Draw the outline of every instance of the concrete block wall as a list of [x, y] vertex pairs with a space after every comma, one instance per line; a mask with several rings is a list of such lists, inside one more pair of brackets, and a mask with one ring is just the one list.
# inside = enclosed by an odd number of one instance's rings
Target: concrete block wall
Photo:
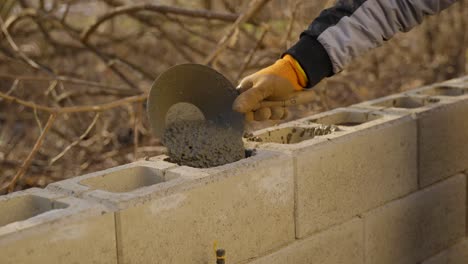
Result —
[[468, 263], [467, 210], [468, 126], [468, 77], [465, 77], [319, 114], [256, 132], [245, 142], [246, 148], [256, 148], [256, 154], [234, 163], [207, 169], [198, 169], [167, 162], [164, 155], [54, 183], [43, 189], [32, 189], [0, 197], [0, 263], [215, 263], [213, 244], [227, 250], [226, 263], [336, 263], [351, 264], [422, 263], [426, 264], [453, 263]]

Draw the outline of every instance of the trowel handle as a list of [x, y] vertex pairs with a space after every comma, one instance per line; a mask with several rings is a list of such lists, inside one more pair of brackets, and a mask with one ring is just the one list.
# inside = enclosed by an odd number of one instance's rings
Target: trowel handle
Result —
[[301, 92], [297, 92], [292, 96], [287, 99], [283, 100], [273, 101], [262, 101], [257, 109], [265, 107], [287, 107], [297, 105], [306, 104], [312, 102], [316, 96], [314, 91], [299, 91]]

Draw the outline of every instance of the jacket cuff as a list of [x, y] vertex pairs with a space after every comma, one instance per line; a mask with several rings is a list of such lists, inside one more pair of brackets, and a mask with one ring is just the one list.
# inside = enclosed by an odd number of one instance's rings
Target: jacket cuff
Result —
[[323, 78], [333, 76], [333, 67], [330, 59], [325, 49], [319, 41], [315, 38], [308, 35], [303, 34], [298, 42], [284, 53], [282, 57], [287, 54], [291, 55], [300, 65], [306, 74], [308, 79], [308, 84], [305, 88], [310, 88], [314, 86], [322, 80]]

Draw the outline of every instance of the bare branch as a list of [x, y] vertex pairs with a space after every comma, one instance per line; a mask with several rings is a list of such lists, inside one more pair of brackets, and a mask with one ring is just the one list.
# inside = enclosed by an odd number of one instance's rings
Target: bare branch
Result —
[[213, 19], [218, 20], [229, 22], [235, 21], [238, 17], [237, 15], [228, 13], [222, 13], [204, 10], [197, 10], [185, 9], [181, 8], [162, 5], [150, 4], [134, 4], [136, 5], [131, 5], [119, 7], [97, 19], [97, 21], [85, 30], [81, 35], [81, 40], [86, 43], [91, 35], [101, 24], [110, 19], [116, 16], [124, 14], [129, 14], [141, 11], [148, 11], [160, 13], [165, 14], [174, 14], [197, 18]]
[[8, 31], [8, 28], [6, 24], [0, 16], [0, 24], [2, 31], [11, 47], [27, 64], [34, 68], [38, 70], [43, 70], [49, 74], [53, 74], [53, 71], [47, 67], [40, 64], [36, 62], [30, 58], [23, 52], [21, 51], [13, 39]]
[[96, 87], [120, 91], [129, 91], [129, 89], [125, 87], [121, 86], [114, 86], [106, 84], [84, 80], [76, 78], [64, 76], [60, 76], [60, 75], [52, 77], [43, 77], [29, 76], [25, 76], [21, 75], [17, 76], [5, 74], [0, 74], [0, 78], [6, 78], [18, 80], [23, 80], [46, 81], [59, 81], [69, 83], [84, 85], [90, 87]]
[[141, 122], [142, 118], [143, 110], [143, 106], [141, 103], [137, 103], [135, 107], [136, 108], [134, 119], [133, 136], [134, 136], [133, 140], [134, 146], [134, 160], [136, 161], [138, 157], [138, 151], [139, 135], [138, 128]]
[[100, 113], [97, 113], [90, 124], [85, 131], [78, 139], [74, 141], [69, 145], [60, 153], [50, 160], [49, 165], [53, 165], [56, 161], [63, 157], [71, 148], [77, 145], [89, 134], [91, 130], [95, 125], [100, 116]]
[[35, 119], [41, 133], [43, 132], [43, 129], [42, 124], [37, 114], [37, 109], [35, 108], [34, 107], [33, 111]]
[[288, 41], [290, 38], [293, 27], [296, 20], [297, 13], [301, 4], [302, 4], [302, 0], [296, 0], [293, 5], [292, 10], [291, 18], [288, 25], [286, 33], [282, 42], [285, 47], [285, 49], [287, 49], [289, 45]]
[[240, 71], [239, 72], [237, 76], [236, 80], [240, 79], [240, 78], [250, 63], [253, 57], [253, 56], [261, 44], [264, 38], [269, 30], [269, 28], [267, 25], [263, 25], [262, 31], [259, 39], [258, 40], [256, 44], [249, 53], [247, 57], [245, 59]]
[[[42, 144], [47, 133], [52, 126], [57, 116], [57, 114], [53, 113], [49, 116], [49, 118], [44, 128], [44, 129], [37, 140], [33, 148], [27, 157], [23, 162], [20, 168], [11, 181], [5, 188], [10, 192], [14, 191], [17, 181], [24, 175], [31, 164], [32, 161]], [[0, 190], [0, 193], [4, 191]]]
[[242, 13], [231, 27], [226, 35], [219, 41], [217, 46], [215, 50], [205, 59], [204, 64], [210, 65], [228, 45], [231, 39], [235, 34], [238, 30], [239, 27], [253, 17], [266, 3], [271, 0], [255, 0], [250, 2], [248, 6], [246, 11]]
[[4, 93], [0, 92], [0, 97], [8, 101], [14, 102], [27, 107], [43, 111], [50, 113], [68, 113], [91, 112], [95, 112], [107, 110], [129, 104], [137, 102], [142, 102], [147, 99], [147, 95], [141, 95], [133, 96], [111, 102], [102, 104], [85, 106], [58, 107], [50, 107], [34, 103], [30, 101], [26, 101], [13, 96], [8, 95]]
[[[139, 88], [112, 63], [112, 59], [108, 58], [109, 56], [100, 51], [95, 47], [85, 42], [81, 41], [78, 35], [77, 30], [68, 25], [64, 21], [54, 17], [51, 17], [38, 11], [29, 9], [25, 9], [25, 10], [16, 16], [9, 19], [6, 23], [2, 23], [2, 31], [6, 31], [8, 34], [8, 29], [10, 28], [21, 19], [27, 17], [33, 18], [32, 19], [40, 28], [42, 24], [35, 20], [35, 18], [47, 18], [56, 23], [59, 24], [68, 35], [82, 44], [85, 48], [96, 56], [116, 75], [131, 87], [135, 89]], [[15, 47], [12, 46], [15, 50], [23, 59], [30, 59], [25, 61], [34, 68], [38, 69], [42, 69], [51, 74], [54, 75], [56, 74], [50, 69], [33, 61], [21, 52], [14, 42], [10, 42], [10, 46], [13, 43]], [[46, 36], [46, 39], [54, 45], [57, 44], [50, 37]], [[123, 59], [117, 58], [121, 61], [125, 61]], [[13, 41], [11, 37], [10, 35], [11, 41]], [[137, 69], [134, 66], [133, 69]], [[25, 56], [21, 56], [22, 54]], [[146, 74], [142, 73], [144, 75]]]

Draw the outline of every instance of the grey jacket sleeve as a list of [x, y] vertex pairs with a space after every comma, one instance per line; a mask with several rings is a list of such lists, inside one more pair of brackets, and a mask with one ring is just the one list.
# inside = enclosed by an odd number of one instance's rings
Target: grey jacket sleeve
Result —
[[286, 52], [296, 58], [307, 74], [309, 79], [309, 86], [313, 86], [323, 78], [339, 72], [355, 58], [380, 45], [394, 36], [399, 31], [406, 32], [422, 22], [425, 16], [436, 14], [457, 1], [458, 0], [338, 0], [334, 6], [323, 11], [301, 35], [300, 40]]

